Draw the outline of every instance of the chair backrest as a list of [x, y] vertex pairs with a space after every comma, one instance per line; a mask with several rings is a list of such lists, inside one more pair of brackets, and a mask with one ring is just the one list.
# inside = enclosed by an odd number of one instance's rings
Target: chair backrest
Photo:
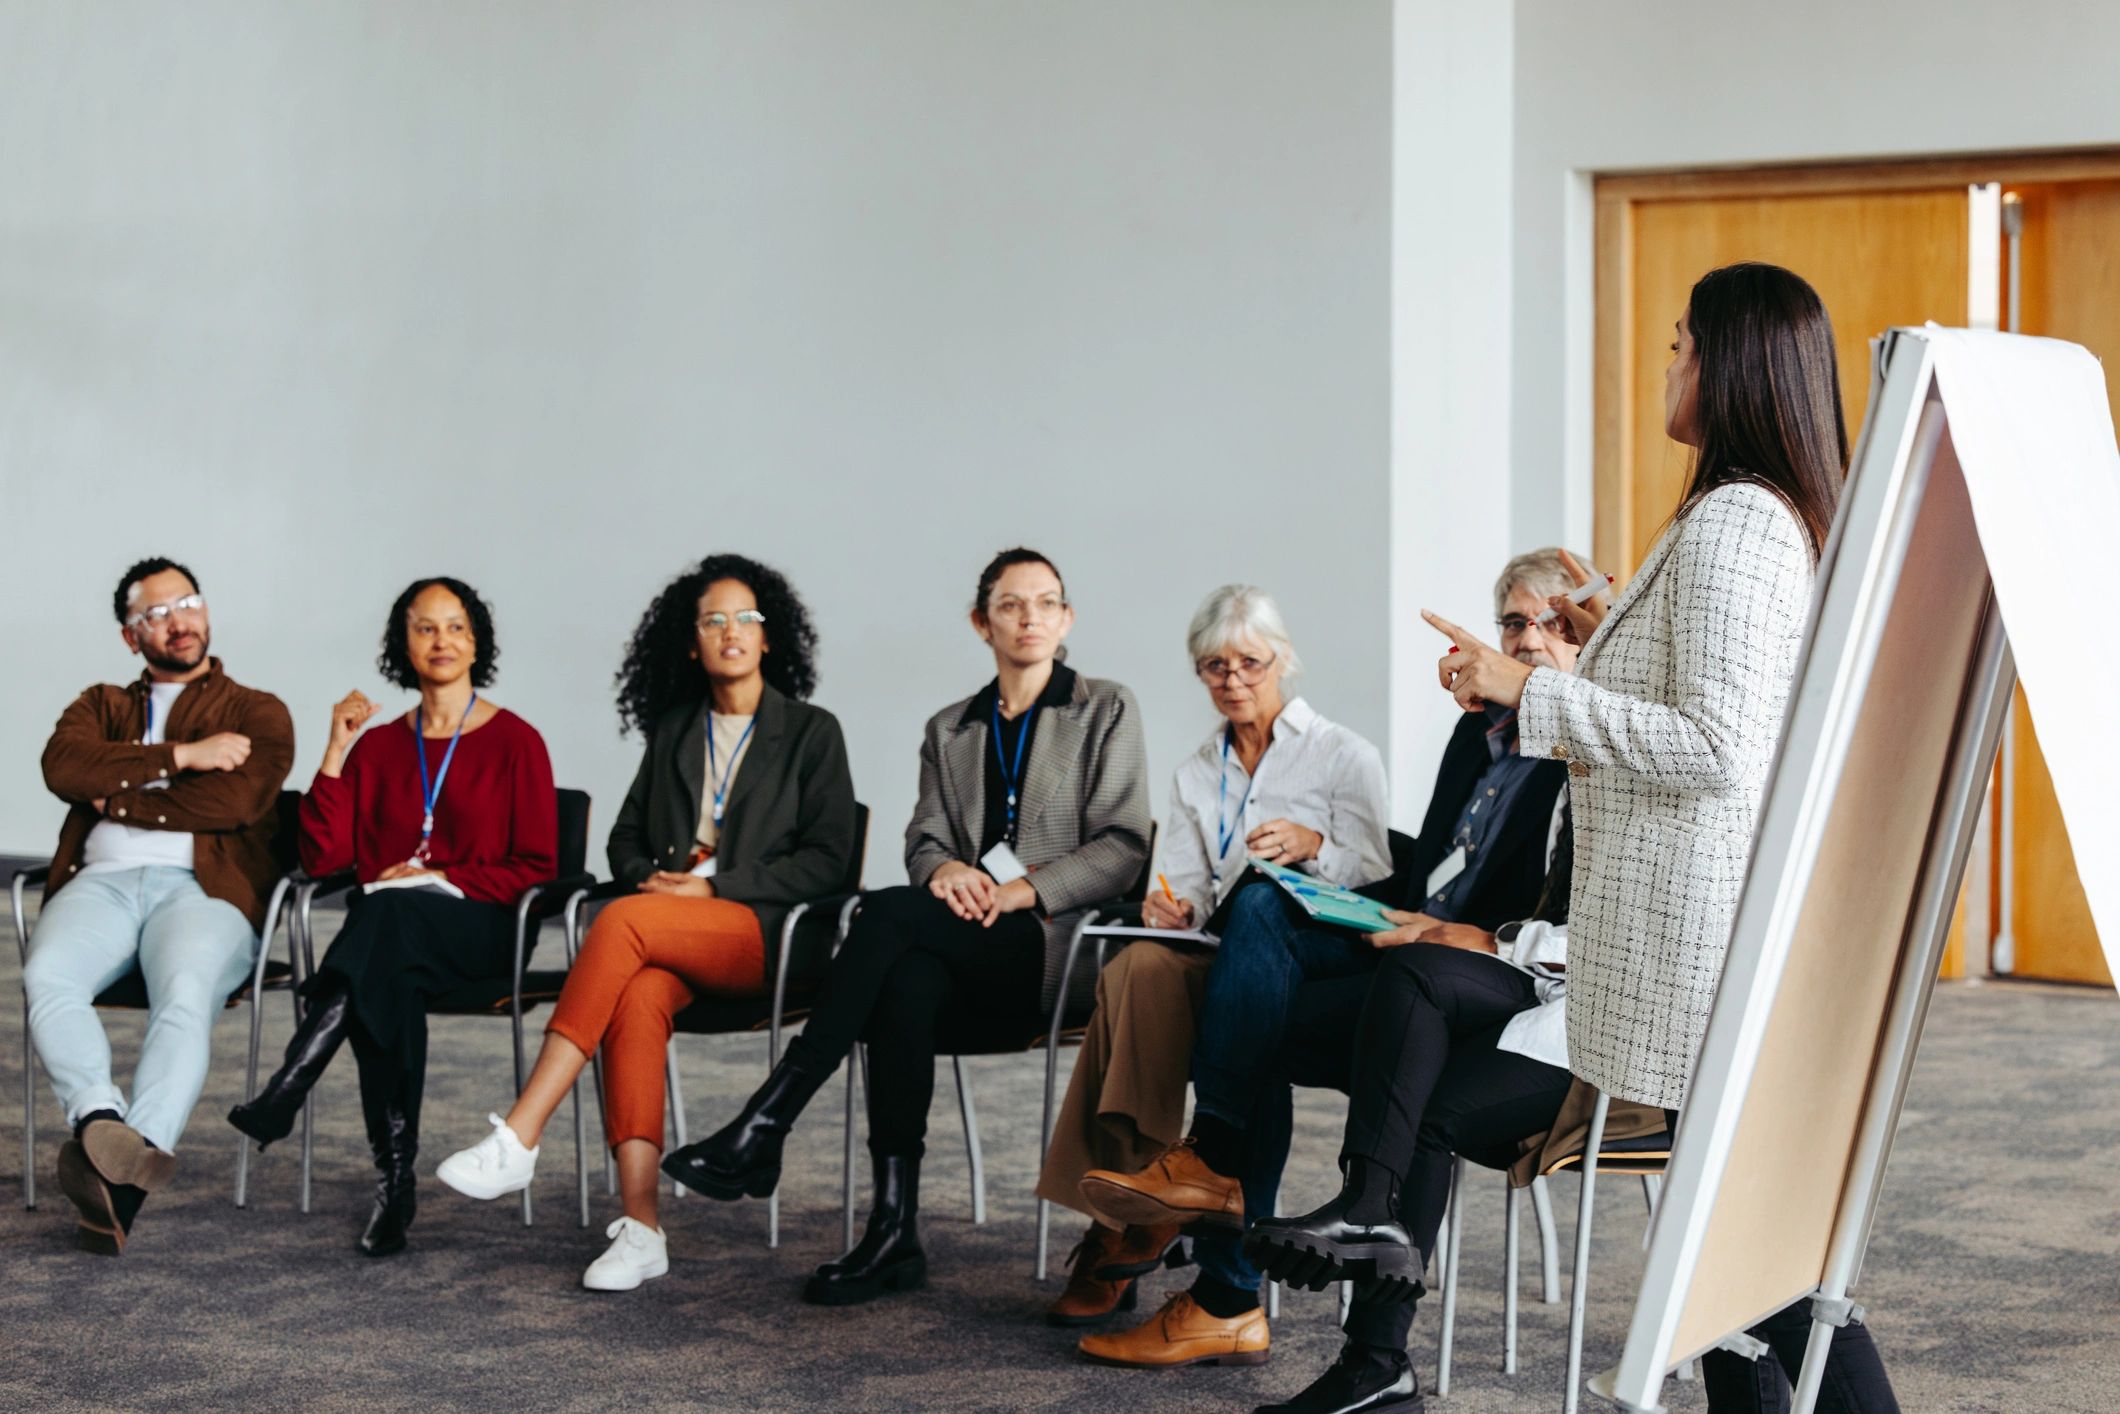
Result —
[[558, 821], [557, 875], [564, 876], [585, 873], [589, 838], [591, 798], [587, 792], [560, 787], [556, 792]]
[[281, 790], [276, 797], [276, 821], [272, 838], [271, 855], [274, 869], [278, 875], [284, 876], [293, 872], [299, 867], [299, 808], [303, 793], [296, 790]]
[[1393, 872], [1397, 873], [1411, 870], [1417, 842], [1414, 836], [1392, 828], [1388, 833], [1388, 846]]
[[870, 807], [857, 801], [856, 806], [856, 847], [849, 857], [847, 874], [844, 878], [839, 892], [849, 894], [861, 892], [865, 868], [865, 858], [869, 839]]

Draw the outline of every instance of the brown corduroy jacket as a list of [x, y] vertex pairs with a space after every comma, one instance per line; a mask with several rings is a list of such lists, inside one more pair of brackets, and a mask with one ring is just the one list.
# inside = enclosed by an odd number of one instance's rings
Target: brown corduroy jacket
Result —
[[[146, 727], [147, 677], [126, 685], [95, 685], [83, 691], [64, 711], [43, 753], [42, 768], [47, 788], [72, 807], [62, 827], [45, 893], [47, 900], [78, 874], [88, 833], [105, 816], [136, 827], [192, 832], [195, 837], [194, 873], [203, 893], [235, 905], [259, 928], [276, 875], [273, 848], [278, 794], [293, 763], [294, 735], [290, 713], [276, 697], [234, 683], [214, 658], [207, 674], [186, 687], [171, 710], [162, 745], [139, 744]], [[237, 732], [251, 739], [251, 754], [236, 771], [179, 771], [174, 748], [223, 732]], [[156, 780], [168, 780], [168, 789], [145, 790]]]

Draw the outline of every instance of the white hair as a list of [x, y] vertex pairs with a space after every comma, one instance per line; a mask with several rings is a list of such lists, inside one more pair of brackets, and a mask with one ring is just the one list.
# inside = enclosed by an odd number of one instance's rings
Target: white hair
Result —
[[[1542, 598], [1570, 593], [1578, 587], [1562, 561], [1560, 547], [1545, 547], [1515, 556], [1505, 566], [1494, 587], [1495, 611], [1498, 618], [1505, 613], [1509, 596], [1521, 587]], [[1595, 579], [1601, 574], [1587, 555], [1574, 554], [1576, 562]]]
[[1192, 662], [1197, 664], [1241, 642], [1257, 642], [1274, 651], [1286, 680], [1300, 675], [1301, 663], [1275, 599], [1263, 589], [1250, 585], [1228, 584], [1211, 591], [1192, 617], [1187, 634], [1187, 648]]

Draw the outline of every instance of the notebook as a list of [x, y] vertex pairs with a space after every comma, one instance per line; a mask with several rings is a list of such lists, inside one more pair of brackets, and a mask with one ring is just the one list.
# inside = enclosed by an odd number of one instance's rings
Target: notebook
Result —
[[1398, 926], [1385, 916], [1386, 906], [1369, 898], [1253, 855], [1249, 860], [1250, 867], [1282, 888], [1315, 920], [1365, 933], [1383, 932]]

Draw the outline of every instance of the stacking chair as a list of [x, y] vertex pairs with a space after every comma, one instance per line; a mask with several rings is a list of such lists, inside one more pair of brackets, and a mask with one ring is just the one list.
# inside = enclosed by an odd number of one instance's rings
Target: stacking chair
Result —
[[[230, 993], [225, 1005], [231, 1009], [247, 1000], [252, 1003], [249, 1045], [249, 1068], [254, 1088], [261, 1034], [260, 996], [267, 990], [291, 990], [300, 983], [299, 964], [290, 925], [287, 962], [269, 961], [270, 948], [286, 913], [285, 904], [295, 880], [295, 846], [299, 792], [281, 791], [276, 800], [277, 821], [273, 841], [273, 860], [280, 877], [270, 897], [252, 977]], [[25, 1208], [36, 1208], [35, 1101], [38, 1062], [29, 1032], [27, 991], [23, 997], [23, 1191]], [[11, 897], [14, 926], [22, 961], [26, 964], [32, 930], [26, 915], [26, 890], [46, 882], [51, 868], [46, 864], [17, 872], [12, 882]], [[95, 997], [94, 1006], [105, 1010], [146, 1011], [149, 1003], [144, 977], [136, 968]], [[241, 1201], [244, 1154], [239, 1160], [236, 1201]]]
[[[869, 834], [870, 808], [856, 802], [856, 846], [837, 892], [792, 907], [780, 927], [774, 988], [768, 996], [752, 998], [700, 998], [674, 1018], [667, 1065], [668, 1102], [677, 1147], [689, 1142], [678, 1069], [677, 1034], [716, 1036], [768, 1032], [767, 1073], [779, 1063], [785, 1027], [807, 1016], [806, 1001], [822, 968], [813, 965], [791, 980], [799, 940], [816, 956], [828, 959], [844, 939], [858, 900]], [[607, 901], [633, 893], [632, 888], [614, 881], [578, 893], [569, 902], [569, 966], [586, 934], [587, 912]], [[778, 1188], [768, 1197], [768, 1247], [778, 1247], [780, 1209]], [[595, 1090], [601, 1107], [603, 1090], [600, 1058], [595, 1066]], [[673, 1181], [672, 1197], [682, 1197], [688, 1190]], [[583, 1226], [589, 1222], [584, 1194]], [[797, 1006], [790, 1010], [791, 989]], [[607, 1185], [611, 1175], [607, 1152]]]
[[[1001, 1039], [975, 1014], [946, 1015], [940, 1027], [942, 1053], [951, 1056], [967, 1150], [974, 1224], [986, 1222], [984, 1169], [973, 1089], [964, 1061], [967, 1056], [1012, 1054], [1042, 1050], [1045, 1058], [1044, 1114], [1039, 1162], [1050, 1143], [1057, 1097], [1058, 1053], [1062, 1047], [1081, 1044], [1092, 1004], [1093, 987], [1075, 988], [1076, 968], [1085, 938], [1091, 942], [1096, 963], [1086, 979], [1092, 981], [1106, 959], [1106, 944], [1129, 917], [1138, 929], [1141, 902], [1152, 882], [1157, 829], [1152, 823], [1144, 866], [1124, 897], [1086, 909], [1071, 933], [1057, 995], [1043, 1029], [1026, 1039], [1017, 1034]], [[855, 1216], [855, 1149], [856, 1071], [865, 1069], [865, 1048], [857, 1048], [859, 1063], [848, 1066], [843, 1182], [843, 1236], [848, 1249], [853, 1245]], [[1049, 1242], [1049, 1203], [1039, 1198], [1036, 1279], [1044, 1280]]]
[[[545, 922], [564, 916], [571, 898], [596, 883], [585, 867], [591, 800], [586, 792], [561, 788], [557, 792], [559, 874], [554, 879], [528, 887], [516, 900], [514, 957], [511, 975], [467, 984], [430, 1002], [429, 1015], [508, 1016], [513, 1030], [514, 1090], [519, 1093], [527, 1076], [523, 1021], [525, 1011], [557, 997], [566, 975], [558, 970], [530, 971], [525, 967]], [[306, 976], [315, 974], [315, 957], [312, 912], [316, 901], [346, 894], [359, 885], [351, 870], [322, 879], [301, 878], [295, 885], [294, 922], [300, 941], [300, 964]], [[306, 1213], [311, 1207], [313, 1159], [313, 1107], [305, 1106], [302, 1123], [300, 1209]], [[583, 1214], [587, 1214], [585, 1140], [577, 1090], [574, 1117], [578, 1190]], [[522, 1194], [523, 1223], [530, 1226], [533, 1217], [532, 1194], [527, 1187]]]

